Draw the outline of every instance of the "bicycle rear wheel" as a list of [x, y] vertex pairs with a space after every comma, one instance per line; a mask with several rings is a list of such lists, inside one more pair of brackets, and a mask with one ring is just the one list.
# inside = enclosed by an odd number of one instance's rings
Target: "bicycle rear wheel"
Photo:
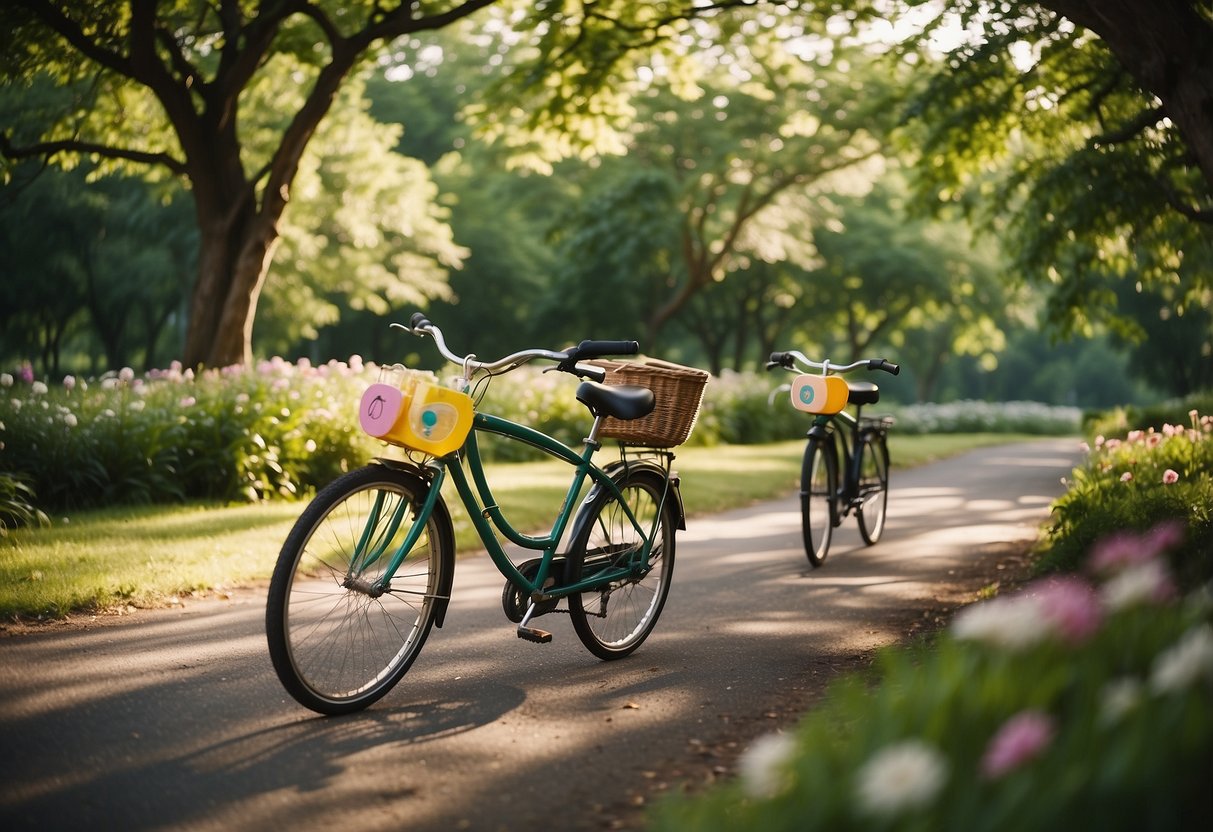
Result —
[[653, 536], [646, 572], [641, 576], [620, 579], [598, 589], [569, 596], [569, 608], [574, 629], [584, 645], [591, 653], [604, 660], [621, 658], [633, 652], [648, 636], [654, 627], [667, 597], [674, 563], [675, 543], [674, 495], [671, 487], [662, 506], [663, 478], [652, 474], [630, 474], [619, 484], [623, 500], [603, 489], [586, 508], [588, 521], [582, 524], [569, 552], [568, 582], [572, 583], [593, 575], [595, 570], [623, 565], [642, 550], [645, 540], [623, 510], [626, 503], [640, 527]]
[[885, 525], [888, 493], [889, 469], [889, 455], [885, 436], [876, 432], [867, 432], [862, 436], [858, 450], [860, 457], [859, 503], [857, 517], [861, 537], [868, 546], [874, 544], [880, 539]]
[[453, 558], [453, 537], [446, 507], [439, 501], [389, 587], [376, 597], [375, 583], [412, 527], [428, 484], [413, 474], [381, 465], [370, 465], [344, 475], [320, 491], [299, 518], [283, 545], [270, 585], [265, 615], [270, 658], [284, 688], [301, 704], [322, 714], [335, 715], [363, 709], [383, 696], [401, 679], [418, 655], [435, 620], [441, 587], [449, 586], [450, 576], [445, 574]]
[[832, 439], [822, 440], [811, 436], [807, 442], [802, 469], [800, 500], [801, 507], [803, 543], [808, 560], [813, 567], [820, 567], [827, 557], [837, 512], [835, 502], [838, 491], [838, 477], [836, 452]]

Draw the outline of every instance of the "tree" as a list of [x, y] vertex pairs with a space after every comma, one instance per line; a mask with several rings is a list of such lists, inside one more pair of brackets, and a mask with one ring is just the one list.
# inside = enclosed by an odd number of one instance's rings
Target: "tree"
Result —
[[603, 298], [645, 320], [645, 344], [654, 348], [664, 327], [696, 298], [755, 262], [808, 264], [813, 260], [812, 227], [822, 193], [865, 189], [874, 173], [864, 164], [878, 159], [887, 114], [888, 72], [876, 73], [861, 53], [820, 37], [800, 44], [807, 54], [794, 54], [779, 44], [757, 35], [746, 43], [741, 58], [701, 69], [691, 89], [681, 91], [675, 79], [656, 77], [629, 100], [636, 113], [632, 128], [621, 134], [627, 157], [605, 161], [585, 177], [585, 200], [557, 237], [569, 265], [562, 278], [569, 293], [591, 293], [589, 308], [601, 308]]
[[950, 204], [964, 204], [984, 219], [1016, 255], [1013, 265], [1019, 274], [1050, 287], [1050, 318], [1064, 332], [1092, 333], [1094, 326], [1116, 314], [1104, 278], [1115, 273], [1151, 288], [1171, 287], [1182, 272], [1180, 291], [1167, 290], [1178, 304], [1201, 305], [1213, 301], [1213, 275], [1177, 267], [1213, 248], [1213, 11], [1207, 3], [1051, 2], [1036, 4], [990, 4], [950, 0], [916, 44], [928, 48], [950, 21], [970, 27], [970, 35], [935, 64], [929, 54], [921, 56], [930, 80], [911, 107], [910, 145], [921, 152], [923, 194]]
[[[911, 39], [925, 54], [903, 55], [930, 84], [910, 113], [924, 130], [913, 134], [923, 152], [923, 168], [936, 193], [950, 200], [964, 196], [1004, 210], [999, 221], [1018, 216], [1022, 237], [1011, 246], [1025, 253], [1019, 270], [1064, 285], [1052, 317], [1065, 326], [1076, 312], [1080, 329], [1091, 298], [1074, 291], [1087, 277], [1050, 271], [1048, 266], [1074, 240], [1117, 257], [1115, 242], [1132, 235], [1129, 246], [1146, 260], [1119, 266], [1147, 281], [1171, 281], [1176, 260], [1195, 246], [1209, 246], [1207, 226], [1213, 221], [1213, 7], [1203, 0], [1163, 0], [1155, 4], [1127, 0], [1047, 0], [1031, 4], [983, 0], [829, 0], [743, 4], [726, 2], [704, 5], [703, 15], [744, 4], [754, 8], [721, 23], [719, 43], [751, 37], [756, 30], [779, 30], [790, 42], [808, 32], [867, 25], [869, 43], [879, 39], [878, 28], [890, 19], [900, 24], [922, 19], [920, 6], [931, 13], [921, 37]], [[665, 18], [667, 4], [652, 4], [649, 26], [612, 26], [624, 0], [602, 0], [589, 15], [567, 14], [563, 26], [540, 28], [538, 70], [521, 77], [531, 95], [525, 108], [533, 121], [564, 128], [571, 142], [608, 145], [630, 116], [620, 80], [636, 70], [638, 48], [673, 64], [687, 45]], [[1009, 149], [1016, 189], [996, 192], [988, 168]], [[1213, 278], [1195, 274], [1187, 288], [1187, 303], [1213, 304]], [[906, 30], [884, 26], [885, 39]], [[956, 30], [971, 36], [954, 47]], [[942, 63], [936, 61], [942, 44], [948, 50]], [[592, 110], [592, 122], [577, 116]]]
[[[0, 191], [0, 272], [5, 300], [0, 306], [0, 356], [19, 359], [37, 358], [45, 373], [59, 374], [62, 348], [67, 337], [87, 317], [86, 266], [88, 250], [104, 212], [100, 198], [81, 189], [83, 174], [41, 177], [24, 165], [15, 181]], [[24, 352], [32, 347], [39, 351], [36, 357]]]
[[[8, 43], [0, 59], [0, 75], [8, 84], [26, 86], [47, 78], [72, 95], [74, 107], [25, 113], [0, 134], [0, 151], [7, 160], [86, 154], [112, 161], [153, 166], [188, 181], [196, 209], [200, 253], [184, 353], [188, 365], [225, 365], [249, 360], [256, 307], [279, 236], [279, 227], [305, 151], [343, 84], [374, 46], [404, 35], [441, 28], [490, 4], [492, 0], [441, 3], [328, 0], [259, 3], [131, 0], [127, 3], [50, 0], [11, 0], [5, 5]], [[246, 107], [247, 91], [255, 84], [268, 84], [284, 94], [303, 88], [303, 98], [281, 130]], [[288, 60], [290, 72], [276, 71]], [[256, 128], [274, 130], [268, 138]]]

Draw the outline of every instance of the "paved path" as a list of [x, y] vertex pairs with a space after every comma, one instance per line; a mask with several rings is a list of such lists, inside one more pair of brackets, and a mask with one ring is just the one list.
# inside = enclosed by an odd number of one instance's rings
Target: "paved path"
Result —
[[[600, 663], [581, 647], [565, 617], [548, 616], [556, 640], [547, 646], [519, 641], [499, 610], [501, 580], [484, 556], [460, 561], [447, 626], [433, 633], [419, 660], [397, 689], [368, 711], [343, 718], [317, 718], [284, 696], [269, 665], [263, 634], [263, 594], [245, 591], [229, 602], [205, 602], [77, 627], [0, 638], [0, 830], [116, 829], [132, 830], [454, 830], [606, 829], [620, 808], [658, 781], [677, 780], [681, 766], [733, 736], [752, 736], [791, 717], [778, 709], [845, 658], [902, 637], [890, 614], [914, 603], [930, 609], [941, 582], [1005, 542], [1031, 538], [1079, 455], [1073, 440], [1046, 440], [984, 450], [895, 475], [886, 537], [875, 547], [862, 548], [852, 520], [843, 525], [825, 567], [811, 571], [801, 549], [795, 501], [790, 498], [692, 521], [679, 543], [672, 593], [657, 630], [637, 653], [622, 662]], [[572, 815], [552, 815], [564, 800], [572, 800]]]

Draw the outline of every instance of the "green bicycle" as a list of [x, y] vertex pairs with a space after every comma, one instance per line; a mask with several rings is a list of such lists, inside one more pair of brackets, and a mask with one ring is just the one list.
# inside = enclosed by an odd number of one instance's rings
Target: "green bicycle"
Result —
[[[608, 381], [610, 362], [586, 363], [590, 359], [638, 353], [635, 341], [585, 341], [566, 351], [528, 349], [489, 363], [451, 353], [439, 328], [417, 312], [404, 331], [432, 338], [443, 357], [462, 368], [463, 389], [483, 391], [491, 377], [538, 359], [582, 379], [576, 394], [594, 419], [580, 452], [533, 428], [479, 411], [466, 393], [436, 387], [364, 396], [363, 427], [399, 412], [387, 437], [413, 449], [404, 461], [384, 457], [339, 478], [320, 490], [298, 519], [282, 547], [270, 585], [265, 619], [270, 657], [282, 685], [300, 704], [326, 715], [349, 713], [371, 705], [395, 686], [417, 658], [433, 626], [442, 627], [450, 599], [455, 562], [454, 528], [441, 491], [448, 475], [490, 557], [506, 580], [501, 604], [521, 639], [548, 643], [553, 635], [532, 625], [535, 618], [558, 611], [567, 613], [582, 644], [601, 660], [617, 659], [632, 653], [652, 632], [666, 600], [674, 567], [676, 530], [685, 528], [683, 501], [668, 446], [685, 440], [686, 424], [680, 437], [649, 436], [651, 448], [620, 442], [620, 458], [600, 467], [591, 460], [612, 427], [651, 421], [661, 409], [661, 399], [649, 387]], [[571, 483], [548, 534], [533, 536], [519, 531], [505, 518], [486, 477], [477, 436], [491, 434], [530, 446], [571, 466]], [[512, 543], [540, 554], [516, 566], [507, 555], [493, 530]]]

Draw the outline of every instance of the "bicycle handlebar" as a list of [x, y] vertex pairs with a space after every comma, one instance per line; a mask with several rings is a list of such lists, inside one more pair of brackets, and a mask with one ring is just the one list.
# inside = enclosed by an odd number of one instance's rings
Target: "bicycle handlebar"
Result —
[[796, 370], [798, 365], [803, 368], [820, 369], [828, 372], [842, 373], [861, 368], [872, 371], [879, 370], [895, 375], [899, 374], [900, 366], [882, 358], [870, 359], [862, 359], [846, 365], [837, 365], [830, 363], [828, 359], [822, 362], [816, 362], [809, 359], [800, 351], [773, 351], [766, 365], [767, 370], [779, 367], [790, 370]]
[[534, 349], [519, 351], [493, 362], [478, 361], [473, 354], [460, 356], [451, 351], [447, 345], [440, 329], [422, 313], [418, 312], [412, 315], [408, 326], [392, 322], [391, 327], [399, 328], [418, 336], [428, 335], [433, 338], [440, 352], [448, 361], [461, 365], [466, 375], [477, 370], [491, 372], [518, 366], [538, 357], [557, 362], [554, 369], [601, 382], [605, 379], [606, 371], [599, 367], [578, 363], [583, 360], [609, 356], [632, 355], [639, 353], [639, 345], [637, 341], [584, 339], [577, 346], [561, 351]]

